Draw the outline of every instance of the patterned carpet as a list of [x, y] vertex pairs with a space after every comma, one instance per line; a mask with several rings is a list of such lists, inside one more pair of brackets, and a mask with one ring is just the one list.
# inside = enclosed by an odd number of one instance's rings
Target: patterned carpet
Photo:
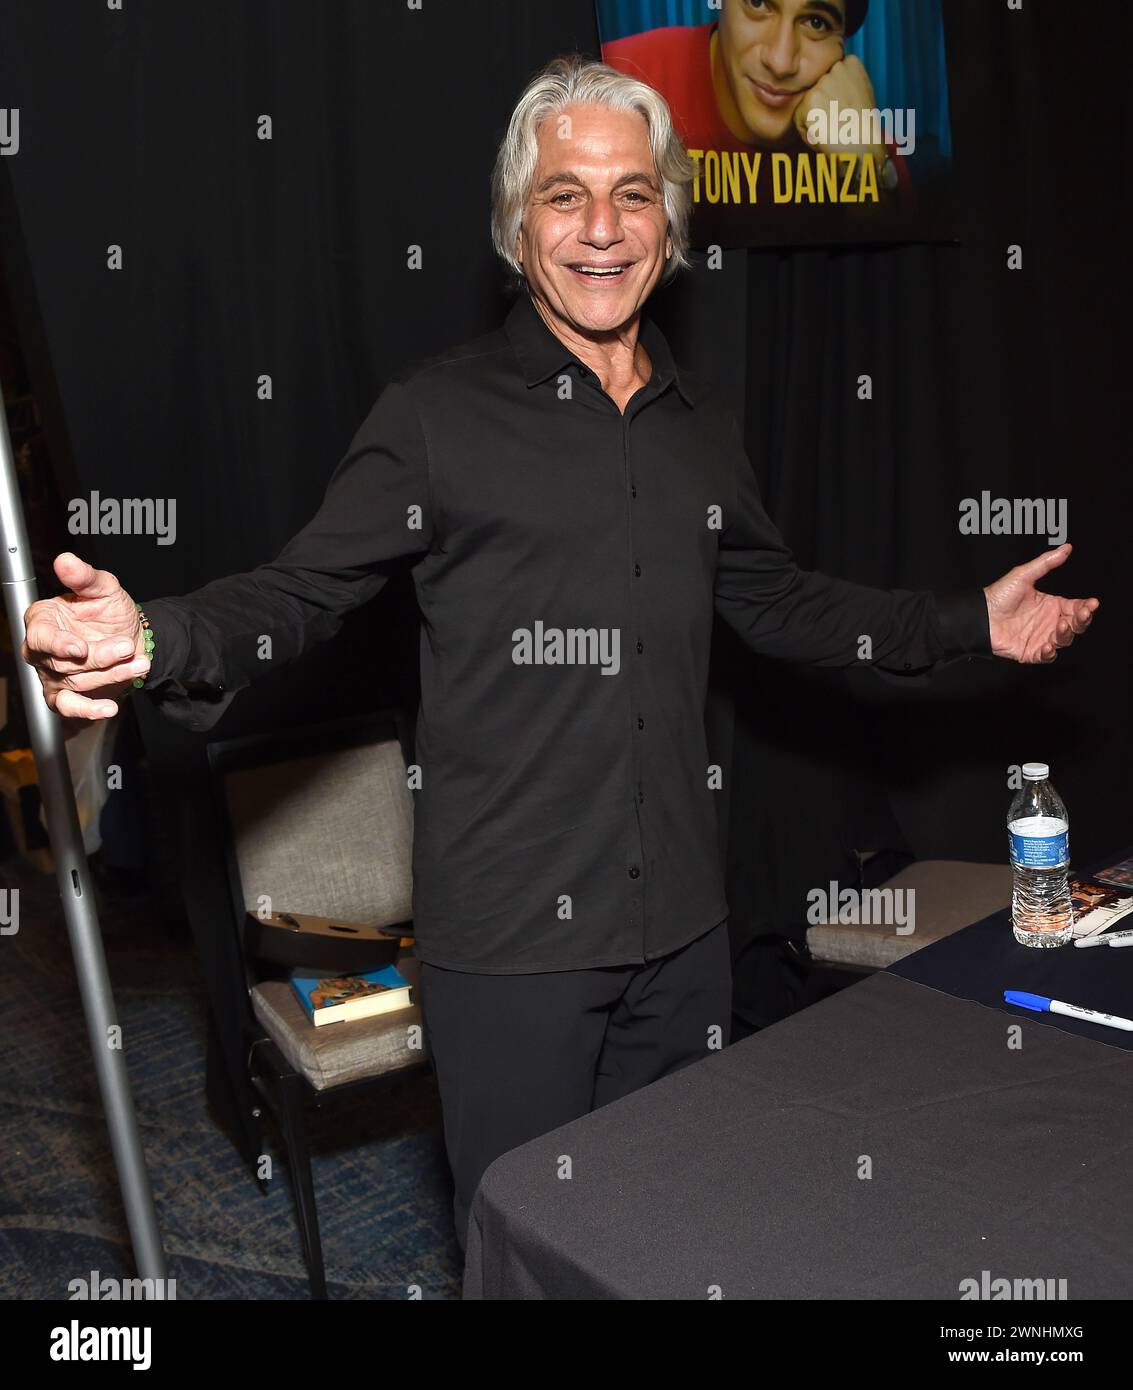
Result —
[[[204, 1096], [205, 1012], [203, 989], [187, 928], [167, 922], [144, 900], [101, 905], [100, 920], [161, 1232], [178, 1299], [297, 1299], [309, 1294], [284, 1156], [276, 1147], [269, 1193], [263, 1197], [207, 1109]], [[0, 874], [0, 887], [19, 888], [20, 932], [0, 939], [0, 1013], [4, 1040], [0, 1064], [0, 1298], [66, 1298], [68, 1282], [94, 1271], [124, 1279], [135, 1272], [55, 881], [8, 861]], [[410, 1285], [419, 1285], [424, 1298], [459, 1298], [461, 1263], [451, 1228], [451, 1186], [443, 1151], [438, 1098], [432, 1077], [407, 1082], [353, 1112], [341, 1107], [309, 1112], [309, 1132], [329, 1295], [335, 1299], [406, 1299]]]

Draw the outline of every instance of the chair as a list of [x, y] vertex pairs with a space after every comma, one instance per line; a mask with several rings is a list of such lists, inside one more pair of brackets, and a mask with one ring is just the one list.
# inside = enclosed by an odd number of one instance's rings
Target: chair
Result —
[[812, 959], [819, 964], [861, 972], [882, 969], [940, 939], [1007, 906], [1011, 902], [1012, 872], [1009, 865], [940, 860], [913, 862], [883, 883], [882, 888], [914, 892], [914, 932], [898, 936], [894, 926], [856, 925], [828, 922], [810, 926], [805, 937]]
[[275, 909], [335, 917], [411, 936], [411, 856], [413, 808], [406, 775], [408, 740], [400, 713], [387, 712], [300, 730], [212, 742], [206, 748], [216, 810], [224, 839], [234, 931], [239, 942], [248, 1007], [245, 1023], [248, 1079], [276, 1120], [283, 1135], [312, 1297], [326, 1298], [326, 1283], [304, 1114], [307, 1105], [330, 1105], [417, 1075], [428, 1068], [417, 990], [416, 962], [408, 949], [399, 956], [398, 966], [413, 988], [412, 1008], [373, 1018], [317, 1028], [308, 1018], [281, 969], [253, 958], [247, 946], [246, 911], [257, 911], [267, 898]]

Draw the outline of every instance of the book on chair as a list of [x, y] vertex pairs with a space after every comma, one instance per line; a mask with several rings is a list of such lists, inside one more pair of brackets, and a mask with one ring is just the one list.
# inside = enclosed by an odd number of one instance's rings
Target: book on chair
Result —
[[394, 966], [385, 966], [379, 969], [363, 973], [316, 976], [294, 969], [290, 977], [292, 985], [315, 1027], [342, 1021], [352, 1021], [395, 1011], [410, 1005], [410, 984]]

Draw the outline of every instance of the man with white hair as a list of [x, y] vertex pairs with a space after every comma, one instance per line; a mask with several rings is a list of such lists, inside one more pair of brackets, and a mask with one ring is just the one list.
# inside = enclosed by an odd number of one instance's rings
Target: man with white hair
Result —
[[554, 61], [522, 93], [499, 152], [493, 179], [492, 240], [521, 288], [502, 328], [402, 371], [385, 387], [336, 471], [319, 512], [272, 563], [145, 606], [147, 630], [119, 580], [71, 555], [57, 557], [56, 574], [73, 592], [29, 607], [23, 656], [38, 667], [48, 703], [66, 719], [107, 718], [134, 679], [171, 718], [203, 730], [266, 665], [257, 656], [263, 634], [272, 635], [275, 666], [336, 632], [345, 613], [378, 593], [395, 561], [411, 562], [423, 623], [415, 801], [414, 910], [424, 1015], [442, 1101], [460, 1241], [479, 1176], [500, 1153], [704, 1056], [727, 1041], [730, 1012], [729, 954], [714, 801], [721, 780], [708, 761], [703, 716], [713, 613], [720, 613], [756, 651], [791, 660], [915, 673], [973, 653], [1046, 663], [1088, 625], [1097, 603], [1038, 593], [1034, 581], [1066, 559], [1066, 545], [1012, 571], [981, 593], [884, 592], [801, 571], [765, 513], [734, 420], [707, 380], [677, 368], [662, 333], [641, 313], [654, 288], [686, 265], [690, 167], [663, 100], [645, 84], [575, 56]]

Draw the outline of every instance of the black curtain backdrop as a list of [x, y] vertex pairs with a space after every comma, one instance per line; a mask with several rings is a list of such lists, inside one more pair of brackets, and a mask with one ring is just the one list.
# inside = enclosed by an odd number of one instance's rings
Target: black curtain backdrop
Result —
[[[803, 933], [808, 888], [853, 875], [853, 848], [906, 848], [917, 856], [1003, 860], [1008, 765], [1045, 758], [1069, 806], [1079, 863], [1128, 841], [1129, 513], [1121, 346], [1128, 313], [1130, 7], [1095, 12], [1057, 0], [944, 0], [962, 235], [959, 245], [726, 253], [721, 270], [703, 264], [654, 301], [679, 358], [727, 383], [768, 508], [804, 565], [881, 586], [946, 588], [982, 584], [1043, 548], [1043, 538], [960, 536], [959, 501], [977, 495], [1066, 498], [1075, 555], [1057, 585], [1104, 600], [1092, 635], [1050, 669], [968, 662], [919, 689], [898, 690], [870, 675], [807, 672], [752, 658], [721, 632], [709, 711], [713, 744], [729, 771], [720, 832], [727, 849], [739, 1012], [758, 1024], [788, 1008], [791, 982], [766, 938]], [[124, 7], [58, 1], [1, 5], [0, 104], [20, 109], [20, 151], [0, 161], [4, 260], [63, 495], [176, 498], [177, 544], [141, 537], [72, 538], [71, 547], [117, 573], [138, 599], [177, 593], [271, 558], [316, 508], [329, 475], [386, 379], [400, 364], [492, 327], [507, 307], [488, 238], [488, 179], [495, 147], [523, 82], [556, 52], [598, 50], [590, 0], [425, 0], [417, 10], [400, 0], [124, 0]], [[217, 734], [307, 722], [416, 698], [413, 593], [407, 576], [349, 621], [337, 641], [245, 692]], [[202, 740], [170, 728], [140, 701], [137, 715], [183, 837], [185, 895], [209, 973], [219, 980], [232, 962], [209, 924], [223, 919], [223, 887], [203, 780]], [[122, 246], [124, 270], [106, 269], [109, 246]], [[873, 400], [858, 399], [859, 375], [872, 376]], [[1023, 269], [1008, 270], [1008, 246], [1022, 247]], [[272, 400], [256, 398], [260, 375], [271, 375]], [[273, 139], [257, 140], [257, 120], [267, 114]], [[421, 247], [423, 269], [406, 268], [411, 246]], [[55, 589], [44, 553], [41, 592]]]

